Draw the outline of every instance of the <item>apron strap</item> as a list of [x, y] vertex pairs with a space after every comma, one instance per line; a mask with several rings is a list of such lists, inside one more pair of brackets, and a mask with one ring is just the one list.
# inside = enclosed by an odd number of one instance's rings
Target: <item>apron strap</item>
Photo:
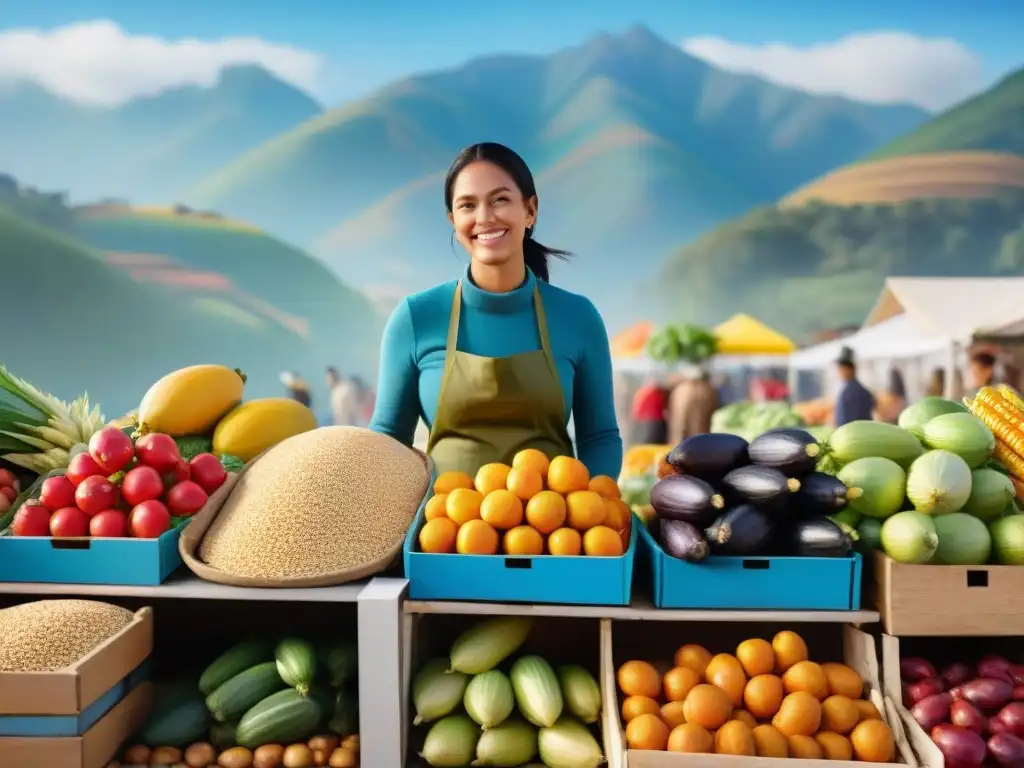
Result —
[[439, 388], [438, 397], [434, 421], [434, 428], [432, 428], [428, 446], [432, 447], [434, 441], [436, 426], [442, 419], [447, 387], [455, 363], [461, 310], [461, 281], [458, 281], [455, 287], [447, 335], [444, 368]]
[[538, 286], [535, 284], [533, 292], [533, 297], [537, 322], [541, 345], [543, 351], [550, 370], [556, 382], [559, 382], [559, 376], [551, 348], [546, 315], [541, 298]]

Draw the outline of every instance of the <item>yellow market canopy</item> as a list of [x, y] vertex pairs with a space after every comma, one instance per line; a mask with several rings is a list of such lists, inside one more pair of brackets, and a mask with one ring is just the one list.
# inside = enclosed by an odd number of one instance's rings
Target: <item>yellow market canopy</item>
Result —
[[768, 355], [788, 355], [798, 348], [793, 341], [755, 319], [745, 314], [738, 314], [713, 329], [718, 342], [718, 354], [723, 355], [741, 356]]

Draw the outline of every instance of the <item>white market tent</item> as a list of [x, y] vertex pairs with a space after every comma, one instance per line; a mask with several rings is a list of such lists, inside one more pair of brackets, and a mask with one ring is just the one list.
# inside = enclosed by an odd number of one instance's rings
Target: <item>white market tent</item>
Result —
[[[954, 369], [964, 349], [976, 340], [1010, 343], [1024, 340], [1024, 277], [1001, 278], [889, 278], [861, 329], [851, 336], [800, 350], [790, 357], [791, 372], [822, 369], [834, 361], [843, 346], [853, 348], [856, 359], [874, 363], [904, 359], [937, 362], [948, 371]], [[947, 394], [951, 394], [954, 376], [946, 375]]]

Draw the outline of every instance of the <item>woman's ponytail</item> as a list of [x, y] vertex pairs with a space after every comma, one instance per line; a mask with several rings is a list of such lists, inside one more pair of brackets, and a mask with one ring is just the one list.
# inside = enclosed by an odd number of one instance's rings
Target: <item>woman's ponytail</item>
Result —
[[550, 282], [548, 258], [552, 256], [566, 261], [573, 255], [567, 251], [546, 247], [533, 239], [533, 228], [529, 227], [526, 231], [523, 247], [525, 264], [536, 276], [541, 281]]

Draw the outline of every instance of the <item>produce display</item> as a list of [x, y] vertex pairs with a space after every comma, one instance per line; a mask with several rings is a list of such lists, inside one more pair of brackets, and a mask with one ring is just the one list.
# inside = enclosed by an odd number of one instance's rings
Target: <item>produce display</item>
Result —
[[654, 665], [644, 660], [629, 660], [618, 667], [616, 676], [627, 745], [630, 749], [780, 758], [846, 760], [880, 763], [893, 762], [896, 752], [893, 734], [874, 705], [865, 698], [865, 682], [856, 671], [844, 663], [810, 661], [805, 641], [794, 631], [781, 631], [770, 641], [756, 637], [741, 642], [734, 652], [714, 654], [702, 645], [685, 644], [676, 651], [671, 669], [662, 675]]
[[815, 469], [824, 450], [810, 433], [797, 428], [777, 428], [764, 433], [749, 442], [736, 434], [718, 433], [697, 434], [683, 441], [668, 455], [667, 462], [678, 472], [660, 479], [650, 491], [650, 504], [657, 518], [647, 523], [656, 540], [668, 555], [697, 564], [711, 555], [751, 556], [770, 555], [845, 557], [852, 551], [851, 530], [835, 516], [861, 495], [861, 489]]
[[461, 635], [453, 644], [448, 657], [430, 659], [416, 673], [412, 687], [412, 703], [415, 713], [414, 724], [426, 730], [420, 756], [429, 766], [455, 768], [472, 765], [512, 768], [539, 760], [550, 768], [594, 768], [606, 762], [592, 726], [598, 722], [601, 710], [600, 686], [588, 670], [576, 664], [555, 668], [540, 655], [517, 654], [526, 642], [531, 629], [531, 620], [520, 617], [502, 617], [482, 621]]
[[340, 584], [350, 575], [358, 579], [387, 567], [400, 550], [405, 535], [431, 482], [425, 457], [388, 436], [357, 427], [325, 426], [284, 439], [248, 465], [198, 545], [197, 558], [226, 574], [272, 581], [334, 576]]
[[42, 600], [18, 605], [0, 610], [0, 672], [48, 672], [65, 668], [83, 659], [96, 648], [127, 627], [133, 619], [132, 612], [120, 607], [97, 601], [83, 600]]
[[578, 556], [621, 556], [629, 546], [632, 516], [615, 480], [606, 476], [591, 477], [585, 465], [574, 457], [558, 456], [550, 459], [537, 449], [527, 449], [515, 454], [511, 466], [494, 462], [481, 467], [474, 478], [463, 472], [445, 472], [438, 476], [425, 509], [426, 521], [418, 536], [420, 551], [427, 553], [438, 553]]
[[712, 433], [725, 433], [736, 434], [749, 440], [763, 433], [774, 429], [787, 427], [800, 428], [808, 426], [806, 420], [786, 403], [777, 401], [755, 402], [745, 401], [730, 404], [717, 409], [712, 416], [711, 429]]
[[211, 453], [198, 453], [189, 462], [183, 458], [174, 439], [163, 433], [148, 433], [133, 440], [126, 431], [113, 427], [104, 427], [94, 432], [84, 450], [75, 453], [66, 469], [52, 470], [39, 479], [16, 509], [12, 509], [8, 534], [15, 536], [49, 537], [156, 538], [196, 513], [206, 503], [208, 496], [223, 484], [228, 474], [224, 465], [232, 466], [230, 457], [219, 459]]
[[[990, 424], [1013, 442], [1012, 419], [1024, 419], [1024, 411], [1010, 412], [1015, 406], [992, 389], [983, 389], [976, 400], [965, 405], [940, 398], [928, 397], [902, 411], [897, 425], [872, 422], [854, 422], [838, 428], [828, 441], [828, 451], [838, 468], [837, 479], [861, 491], [837, 517], [858, 532], [857, 546], [866, 552], [877, 548], [896, 562], [908, 564], [980, 565], [990, 563], [1009, 565], [1024, 564], [1024, 518], [1014, 500], [1017, 493], [1010, 471], [1015, 465], [1005, 454], [1014, 450], [994, 436]], [[998, 409], [991, 405], [1000, 396]]]
[[291, 637], [275, 641], [257, 636], [239, 643], [214, 660], [198, 679], [173, 682], [162, 690], [146, 725], [135, 735], [119, 762], [111, 765], [184, 766], [191, 768], [353, 768], [359, 764], [357, 673], [357, 653], [354, 643], [341, 642], [318, 647], [303, 638]]
[[0, 468], [0, 514], [7, 512], [15, 501], [20, 493], [20, 481], [13, 473], [8, 470]]
[[1015, 768], [1024, 764], [1024, 665], [1015, 664], [1000, 656], [990, 655], [973, 664], [960, 661], [948, 665], [940, 670], [925, 658], [909, 657], [900, 660], [903, 699], [913, 718], [930, 737], [944, 757], [945, 764], [951, 768], [980, 768], [985, 765]]

